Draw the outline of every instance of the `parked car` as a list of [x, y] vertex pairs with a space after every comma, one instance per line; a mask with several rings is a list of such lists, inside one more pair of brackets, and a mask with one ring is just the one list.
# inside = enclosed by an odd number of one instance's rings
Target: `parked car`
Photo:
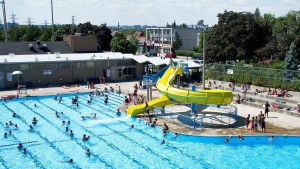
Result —
[[170, 58], [174, 55], [173, 54], [171, 51], [169, 54], [168, 52], [165, 56], [165, 58]]
[[267, 59], [263, 61], [260, 62], [263, 64], [271, 64], [272, 59], [271, 61], [271, 59]]
[[198, 64], [203, 65], [203, 60], [194, 60], [194, 62]]
[[192, 59], [197, 60], [203, 59], [201, 58], [203, 57], [199, 54], [194, 54], [196, 55], [192, 56]]
[[150, 57], [157, 56], [157, 54], [154, 50], [150, 50], [148, 53], [149, 58]]

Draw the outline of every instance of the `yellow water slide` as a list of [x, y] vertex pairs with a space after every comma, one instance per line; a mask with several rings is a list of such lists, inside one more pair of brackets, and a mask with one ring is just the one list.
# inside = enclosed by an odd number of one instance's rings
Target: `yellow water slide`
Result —
[[[162, 77], [157, 81], [156, 86], [156, 87], [161, 94], [163, 94], [161, 97], [152, 101], [148, 102], [149, 109], [152, 110], [153, 106], [162, 107], [166, 105], [173, 104], [169, 99], [172, 99], [178, 102], [184, 102], [200, 104], [214, 104], [218, 105], [225, 104], [229, 104], [232, 102], [233, 96], [232, 92], [228, 90], [208, 90], [194, 91], [175, 88], [171, 87], [170, 84], [174, 79], [177, 75], [181, 75], [182, 73], [182, 69], [180, 68], [174, 69], [170, 66], [166, 71]], [[132, 106], [127, 109], [127, 114], [133, 116], [144, 113], [145, 111], [145, 104], [141, 104], [143, 105]]]

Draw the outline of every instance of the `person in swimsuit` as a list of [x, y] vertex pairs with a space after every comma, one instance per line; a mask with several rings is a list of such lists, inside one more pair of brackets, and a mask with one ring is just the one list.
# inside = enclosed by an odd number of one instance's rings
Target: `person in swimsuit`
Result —
[[265, 106], [265, 116], [268, 117], [268, 114], [270, 105], [267, 100], [264, 106]]

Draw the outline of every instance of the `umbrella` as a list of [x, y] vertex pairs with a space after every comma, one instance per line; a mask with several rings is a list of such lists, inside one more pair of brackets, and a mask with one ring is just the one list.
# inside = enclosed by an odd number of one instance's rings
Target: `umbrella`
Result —
[[13, 73], [12, 71], [12, 75], [17, 75], [18, 81], [18, 87], [19, 85], [19, 75], [22, 75], [24, 73], [20, 71], [14, 71]]

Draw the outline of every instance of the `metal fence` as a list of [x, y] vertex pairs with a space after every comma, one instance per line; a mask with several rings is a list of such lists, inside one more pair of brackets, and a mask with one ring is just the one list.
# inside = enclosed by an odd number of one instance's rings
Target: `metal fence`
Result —
[[169, 121], [187, 128], [195, 129], [200, 128], [212, 127], [222, 125], [229, 125], [235, 123], [237, 118], [237, 109], [234, 105], [223, 106], [209, 105], [208, 109], [207, 109], [209, 113], [193, 114], [189, 112], [185, 113], [177, 113], [158, 107], [154, 107], [152, 113], [158, 118], [165, 119], [163, 120]]
[[150, 85], [155, 84], [160, 77], [162, 77], [166, 70], [168, 69], [169, 65], [166, 66], [157, 73], [156, 74], [152, 74], [144, 75], [143, 78], [143, 85]]
[[[287, 87], [295, 91], [300, 91], [300, 71], [286, 70], [257, 67], [245, 66], [240, 66], [220, 64], [216, 64], [209, 69], [208, 68], [206, 75], [208, 79], [212, 79], [229, 82], [236, 83], [246, 84], [266, 87], [283, 88]], [[232, 74], [228, 73], [228, 70], [232, 70]]]

